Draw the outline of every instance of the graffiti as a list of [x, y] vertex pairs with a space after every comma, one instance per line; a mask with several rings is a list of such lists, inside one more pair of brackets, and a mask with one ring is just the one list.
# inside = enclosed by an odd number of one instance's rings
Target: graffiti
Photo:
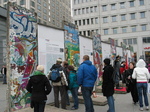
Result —
[[79, 54], [79, 41], [78, 28], [73, 24], [65, 22], [64, 29], [65, 29], [64, 34], [65, 32], [65, 58], [68, 62], [71, 66], [72, 64], [77, 70], [77, 68], [79, 65], [79, 57], [80, 59]]
[[93, 54], [94, 64], [98, 70], [99, 76], [99, 78], [102, 74], [102, 51], [101, 40], [101, 36], [98, 34], [93, 34], [95, 33], [92, 34], [93, 40]]
[[116, 49], [115, 40], [110, 38], [109, 41], [110, 41], [111, 53], [111, 58], [114, 60], [116, 56]]
[[23, 108], [28, 107], [30, 103], [30, 98], [31, 94], [27, 92], [26, 87], [29, 77], [30, 76], [32, 75], [34, 70], [36, 69], [38, 57], [37, 45], [37, 32], [36, 34], [37, 28], [37, 20], [35, 14], [34, 14], [28, 10], [19, 6], [18, 6], [11, 3], [9, 5], [9, 38], [8, 40], [10, 44], [10, 53], [9, 58], [10, 56], [11, 74], [11, 98], [12, 102], [11, 107], [12, 105], [12, 110], [15, 110]]

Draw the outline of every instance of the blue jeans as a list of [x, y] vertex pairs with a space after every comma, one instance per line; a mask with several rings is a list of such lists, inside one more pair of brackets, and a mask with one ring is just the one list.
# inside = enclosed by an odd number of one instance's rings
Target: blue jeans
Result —
[[81, 89], [84, 100], [85, 108], [86, 111], [84, 112], [94, 112], [93, 103], [91, 97], [93, 89], [93, 87], [83, 87], [82, 85]]
[[7, 83], [6, 78], [6, 74], [3, 74], [3, 84], [6, 84]]
[[107, 99], [108, 105], [109, 107], [108, 112], [115, 112], [115, 109], [114, 100], [113, 96], [108, 96]]
[[74, 108], [77, 109], [78, 109], [78, 103], [79, 105], [78, 100], [78, 87], [74, 88], [72, 88], [71, 91], [74, 102]]
[[34, 102], [34, 112], [44, 112], [46, 101], [41, 101], [39, 102]]
[[138, 92], [139, 100], [140, 107], [143, 107], [143, 101], [142, 94], [144, 97], [145, 106], [149, 106], [147, 94], [147, 83], [137, 83], [137, 88]]

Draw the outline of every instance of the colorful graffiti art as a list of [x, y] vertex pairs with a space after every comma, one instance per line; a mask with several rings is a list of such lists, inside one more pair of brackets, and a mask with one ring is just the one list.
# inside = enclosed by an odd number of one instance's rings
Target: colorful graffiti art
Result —
[[79, 58], [80, 60], [79, 51], [79, 39], [78, 30], [77, 26], [71, 23], [69, 23], [65, 22], [64, 25], [65, 33], [64, 31], [65, 35], [65, 57], [69, 64], [72, 65], [77, 69], [79, 65]]
[[9, 42], [10, 51], [9, 58], [10, 56], [11, 74], [10, 81], [11, 89], [11, 93], [10, 91], [11, 97], [11, 106], [12, 110], [15, 110], [23, 108], [28, 107], [30, 103], [30, 98], [31, 94], [27, 92], [26, 87], [29, 77], [34, 73], [32, 72], [36, 69], [38, 58], [38, 50], [37, 43], [38, 45], [37, 38], [37, 18], [35, 13], [31, 12], [28, 10], [12, 3], [7, 4], [9, 5], [9, 29], [8, 28], [9, 33], [8, 44]]
[[109, 38], [111, 50], [111, 57], [114, 61], [115, 60], [116, 54], [116, 49], [115, 40], [110, 38]]
[[99, 72], [99, 78], [102, 74], [102, 52], [101, 39], [101, 35], [93, 33], [92, 35], [93, 41], [93, 56], [94, 64], [98, 70]]

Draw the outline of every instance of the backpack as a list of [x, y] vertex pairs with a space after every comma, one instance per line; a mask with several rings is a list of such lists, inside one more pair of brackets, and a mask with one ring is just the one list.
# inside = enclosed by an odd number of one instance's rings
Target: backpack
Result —
[[50, 80], [53, 82], [57, 82], [61, 81], [61, 76], [59, 72], [60, 71], [59, 68], [56, 68], [52, 70], [51, 73]]

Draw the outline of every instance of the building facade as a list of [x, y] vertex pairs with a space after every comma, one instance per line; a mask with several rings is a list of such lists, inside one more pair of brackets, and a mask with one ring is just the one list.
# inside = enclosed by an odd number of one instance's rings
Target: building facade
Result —
[[38, 22], [43, 24], [52, 26], [60, 28], [62, 28], [62, 21], [67, 21], [71, 22], [71, 5], [70, 0], [0, 0], [0, 4], [1, 6], [6, 8], [7, 7], [7, 3], [8, 1], [15, 2], [19, 5], [23, 6], [21, 7], [26, 7], [26, 8], [36, 12], [38, 17]]
[[106, 41], [110, 38], [112, 38], [116, 40], [116, 45], [121, 45], [121, 41], [127, 45], [132, 45], [134, 49], [134, 50], [137, 54], [137, 59], [142, 58], [143, 58], [150, 63], [150, 11], [150, 0], [73, 0], [73, 17], [74, 23], [78, 25], [79, 27], [80, 34], [88, 36], [92, 35], [91, 34], [90, 32], [94, 31], [101, 34], [102, 40]]

